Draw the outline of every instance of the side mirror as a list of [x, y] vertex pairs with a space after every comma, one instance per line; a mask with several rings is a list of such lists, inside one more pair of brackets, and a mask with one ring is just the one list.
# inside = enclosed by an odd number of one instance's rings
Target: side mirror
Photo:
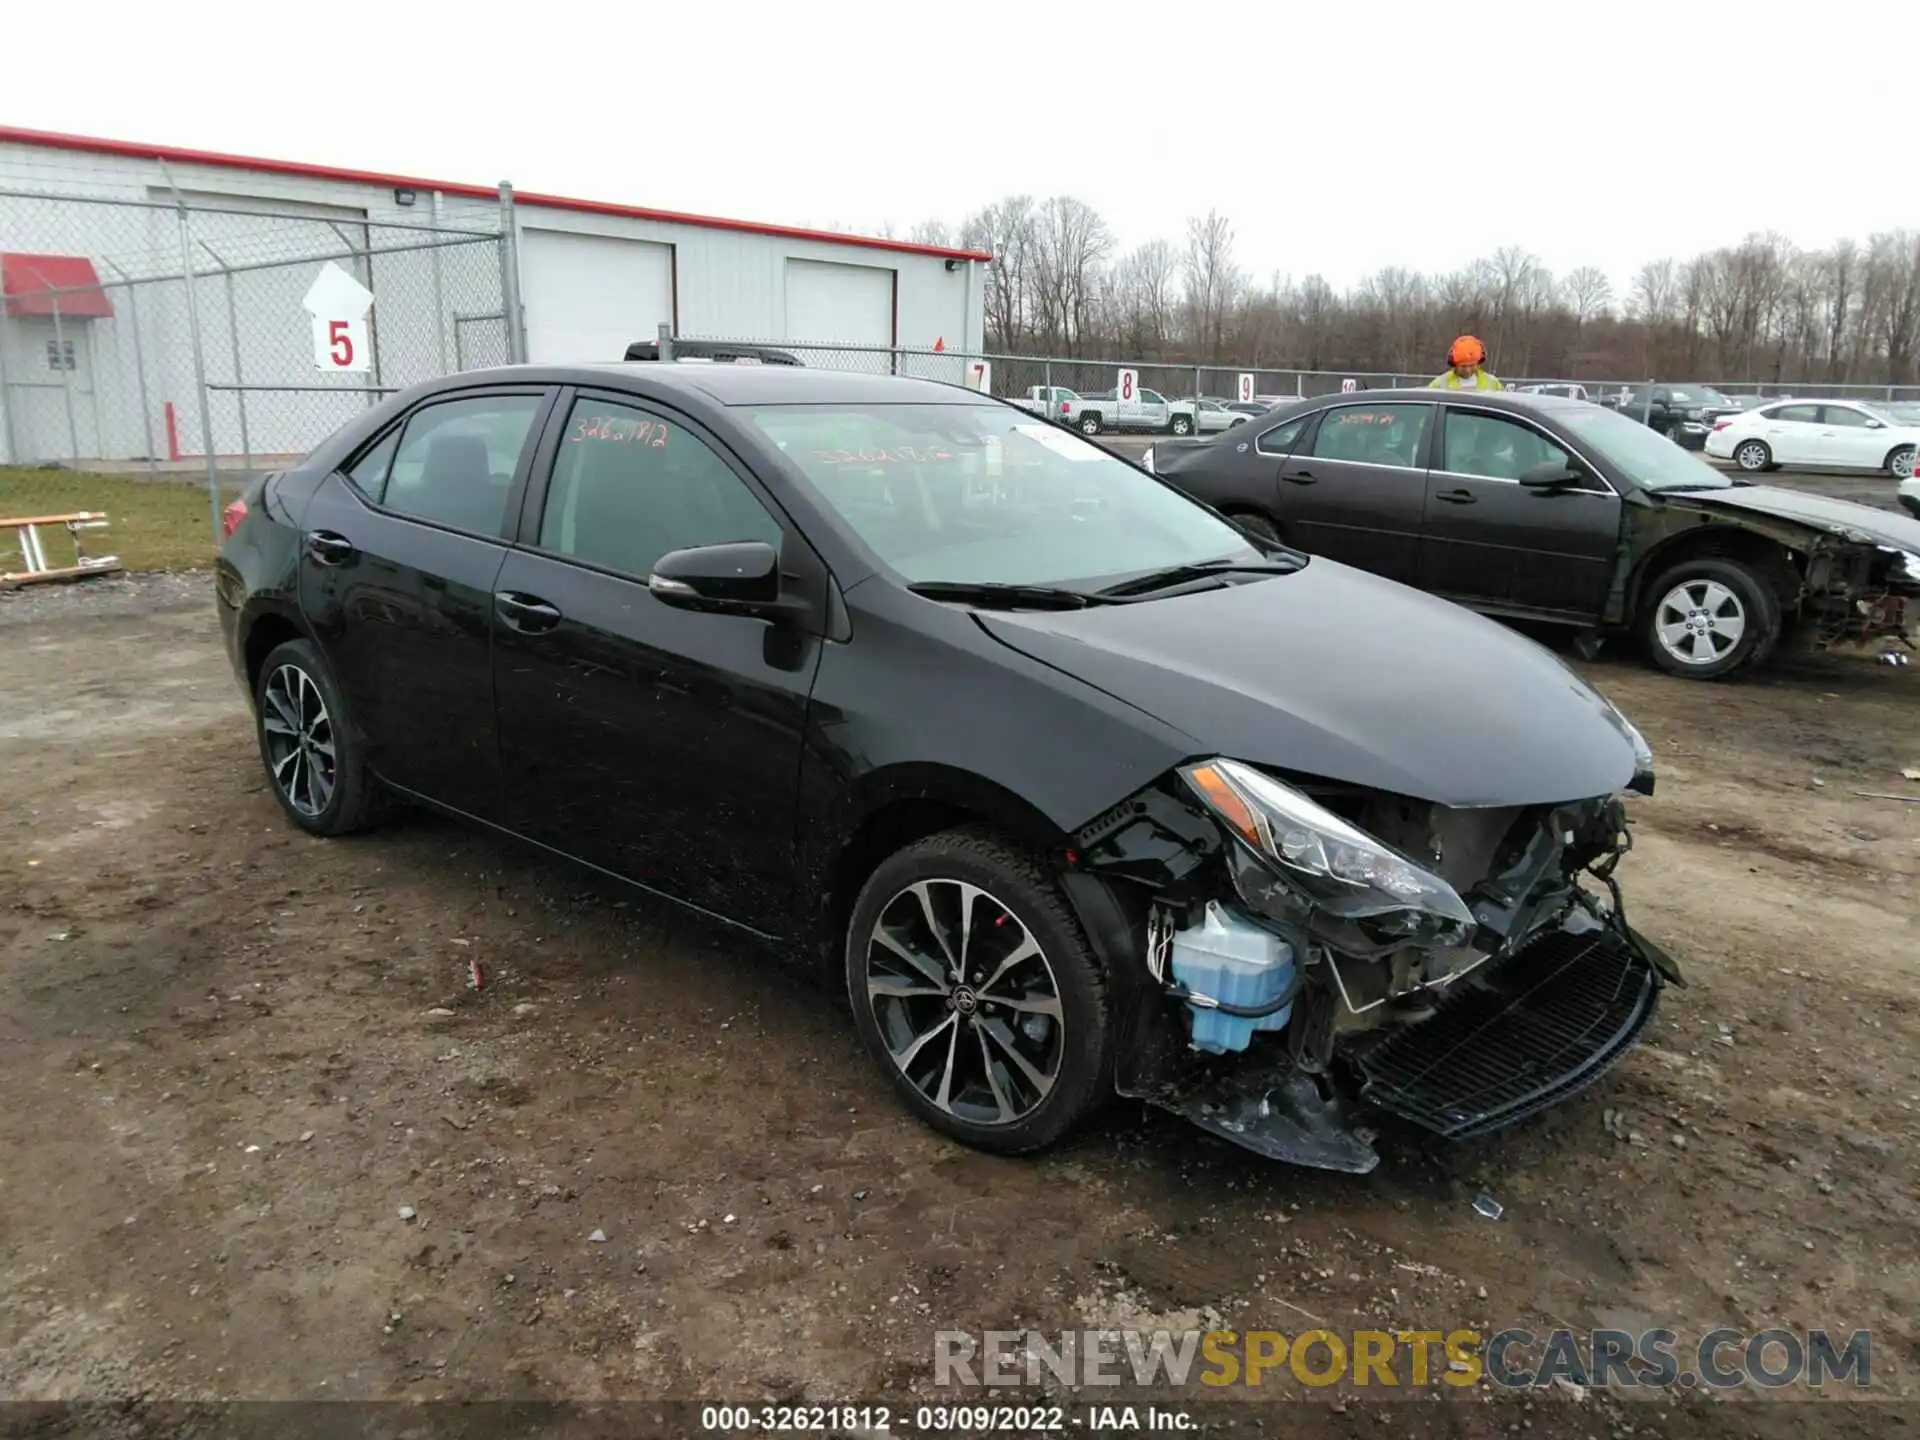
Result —
[[1879, 429], [1884, 428], [1883, 423], [1877, 420], [1869, 419], [1866, 423], [1866, 428], [1873, 429]]
[[1518, 483], [1525, 487], [1546, 491], [1561, 489], [1578, 484], [1584, 477], [1579, 470], [1561, 463], [1547, 462], [1531, 468], [1518, 476]]
[[778, 549], [762, 541], [743, 541], [688, 548], [665, 553], [654, 564], [648, 583], [650, 593], [661, 602], [681, 609], [762, 616], [770, 619], [792, 614], [805, 607], [796, 597], [782, 597]]

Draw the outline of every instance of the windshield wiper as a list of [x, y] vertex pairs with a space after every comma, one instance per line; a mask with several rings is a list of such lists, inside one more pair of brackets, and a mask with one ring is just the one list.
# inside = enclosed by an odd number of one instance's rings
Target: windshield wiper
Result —
[[1102, 594], [1085, 592], [1057, 586], [987, 582], [958, 582], [930, 581], [910, 584], [906, 588], [912, 593], [929, 599], [970, 604], [988, 608], [1067, 610], [1114, 602]]
[[1143, 594], [1195, 580], [1233, 574], [1291, 574], [1302, 567], [1296, 562], [1218, 560], [1168, 567], [1119, 582], [1096, 593], [1108, 597], [1123, 597]]

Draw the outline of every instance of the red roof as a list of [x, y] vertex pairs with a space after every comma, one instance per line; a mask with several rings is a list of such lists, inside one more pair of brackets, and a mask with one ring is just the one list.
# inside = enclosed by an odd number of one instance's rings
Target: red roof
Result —
[[[0, 141], [100, 154], [258, 171], [287, 176], [370, 184], [386, 188], [409, 188], [475, 198], [495, 198], [497, 188], [469, 184], [176, 147], [80, 136], [0, 125]], [[516, 191], [516, 200], [526, 204], [779, 237], [815, 241], [961, 260], [991, 261], [989, 252], [675, 212], [528, 192]]]
[[57, 311], [62, 318], [111, 318], [113, 309], [92, 262], [86, 257], [16, 253], [0, 253], [0, 293], [4, 293], [6, 314], [11, 317], [52, 316]]

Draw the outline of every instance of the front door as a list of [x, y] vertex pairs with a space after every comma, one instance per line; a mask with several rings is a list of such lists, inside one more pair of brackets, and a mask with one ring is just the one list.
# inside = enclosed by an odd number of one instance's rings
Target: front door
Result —
[[803, 570], [824, 593], [825, 571], [734, 461], [675, 412], [582, 392], [550, 427], [530, 494], [520, 536], [496, 582], [494, 685], [509, 826], [528, 836], [646, 887], [767, 933], [779, 933], [793, 915], [796, 790], [807, 705], [822, 641], [802, 628], [740, 616], [696, 613], [662, 604], [646, 584], [655, 560], [670, 550], [742, 540], [765, 540], [780, 546], [784, 571]]
[[1820, 413], [1821, 408], [1818, 404], [1799, 403], [1773, 407], [1763, 413], [1764, 423], [1760, 433], [1770, 449], [1775, 463], [1786, 465], [1815, 463], [1819, 449]]
[[1424, 534], [1420, 554], [1420, 588], [1481, 605], [1587, 619], [1600, 613], [1619, 540], [1620, 499], [1596, 476], [1578, 486], [1550, 489], [1521, 486], [1519, 476], [1545, 464], [1566, 470], [1572, 463], [1568, 451], [1530, 424], [1500, 414], [1448, 406], [1435, 465], [1427, 478]]
[[1278, 514], [1289, 541], [1310, 552], [1410, 584], [1415, 580], [1424, 504], [1427, 434], [1437, 407], [1429, 402], [1343, 405], [1323, 412], [1313, 435], [1301, 442], [1279, 467]]
[[547, 404], [547, 391], [527, 387], [441, 396], [417, 408], [319, 486], [304, 513], [300, 600], [367, 743], [372, 767], [387, 780], [441, 803], [488, 818], [497, 818], [497, 765], [489, 656], [492, 591], [506, 553], [505, 535], [527, 472], [536, 420]]
[[1131, 422], [1142, 428], [1157, 430], [1164, 429], [1170, 422], [1170, 407], [1164, 396], [1155, 391], [1143, 389], [1140, 393], [1140, 407], [1137, 419]]
[[1887, 441], [1885, 428], [1874, 423], [1869, 415], [1854, 407], [1838, 404], [1822, 405], [1823, 422], [1819, 428], [1814, 462], [1824, 465], [1863, 470], [1879, 470], [1893, 446]]

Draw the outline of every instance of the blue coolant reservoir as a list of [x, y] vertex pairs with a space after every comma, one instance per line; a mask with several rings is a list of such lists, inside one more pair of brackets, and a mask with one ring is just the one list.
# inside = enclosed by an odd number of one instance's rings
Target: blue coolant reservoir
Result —
[[[1256, 1007], [1271, 1002], [1287, 991], [1294, 978], [1294, 955], [1286, 940], [1210, 901], [1200, 922], [1173, 934], [1170, 965], [1173, 977], [1195, 993], [1237, 1006]], [[1213, 1054], [1243, 1051], [1257, 1031], [1283, 1031], [1291, 1017], [1291, 1003], [1270, 1016], [1255, 1019], [1226, 1015], [1217, 1010], [1188, 1005], [1193, 1047]]]

